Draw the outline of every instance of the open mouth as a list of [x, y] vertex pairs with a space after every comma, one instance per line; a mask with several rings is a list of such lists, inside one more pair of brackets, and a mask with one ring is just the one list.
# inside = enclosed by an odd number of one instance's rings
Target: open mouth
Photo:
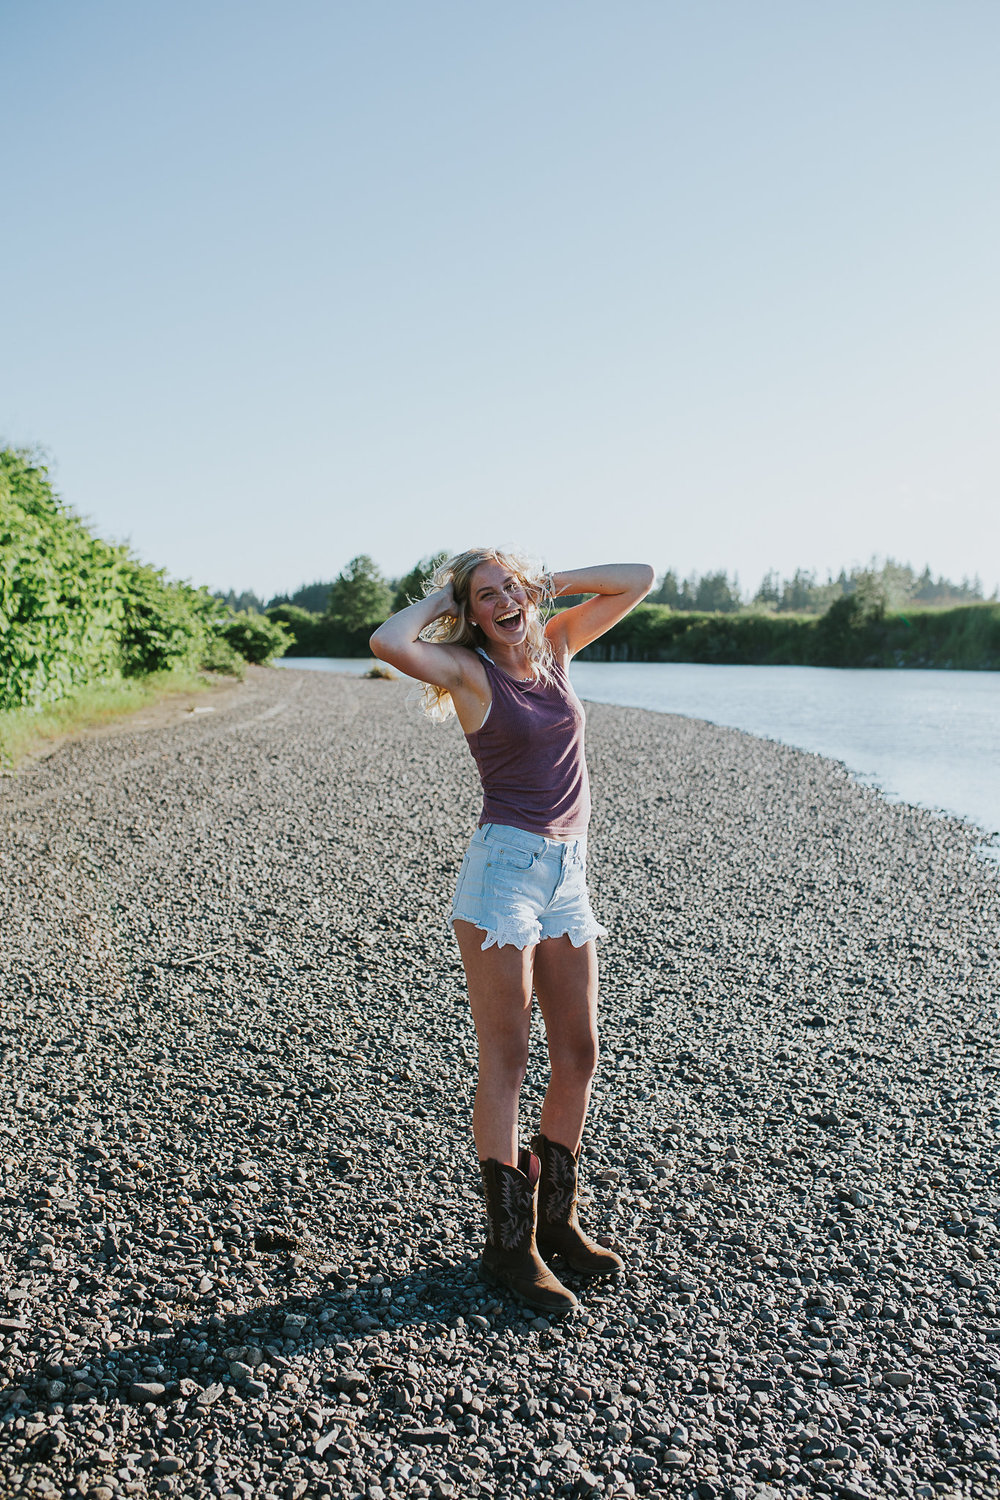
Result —
[[494, 622], [498, 629], [514, 632], [521, 624], [523, 619], [523, 612], [519, 609], [515, 609], [495, 618]]

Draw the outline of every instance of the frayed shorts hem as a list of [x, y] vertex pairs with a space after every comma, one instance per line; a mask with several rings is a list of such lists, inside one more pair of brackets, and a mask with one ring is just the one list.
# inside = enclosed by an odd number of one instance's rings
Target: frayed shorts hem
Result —
[[504, 924], [495, 929], [484, 928], [475, 917], [454, 911], [450, 919], [452, 924], [460, 920], [469, 923], [485, 934], [485, 940], [481, 946], [483, 952], [492, 947], [512, 946], [522, 951], [545, 940], [567, 936], [574, 948], [580, 948], [589, 941], [608, 938], [608, 930], [602, 925], [595, 922], [561, 927], [556, 930], [543, 930], [541, 924]]

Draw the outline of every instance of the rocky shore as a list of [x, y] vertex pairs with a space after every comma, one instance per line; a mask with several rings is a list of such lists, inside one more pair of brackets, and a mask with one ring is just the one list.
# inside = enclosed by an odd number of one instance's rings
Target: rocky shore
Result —
[[[445, 923], [452, 882], [478, 807], [474, 770], [457, 729], [426, 723], [405, 684], [256, 668], [230, 704], [174, 724], [72, 744], [0, 784], [0, 1486], [3, 1496], [180, 1497], [659, 1495], [775, 1500], [784, 1496], [995, 1496], [998, 1492], [1000, 1178], [997, 1026], [1000, 884], [962, 823], [886, 802], [830, 761], [697, 721], [599, 705], [589, 708], [593, 904], [612, 936], [602, 947], [604, 1053], [584, 1155], [585, 1221], [624, 1246], [630, 1268], [617, 1285], [579, 1286], [581, 1312], [554, 1325], [502, 1300], [475, 1275], [483, 1218], [469, 1127], [475, 1051], [457, 952]], [[524, 1136], [534, 1128], [544, 1072], [540, 1032], [525, 1097]]]

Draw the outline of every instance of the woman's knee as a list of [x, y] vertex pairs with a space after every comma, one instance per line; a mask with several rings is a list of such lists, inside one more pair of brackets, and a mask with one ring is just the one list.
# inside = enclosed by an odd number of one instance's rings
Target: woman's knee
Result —
[[596, 1073], [599, 1057], [599, 1048], [596, 1036], [590, 1034], [550, 1041], [549, 1048], [552, 1073], [589, 1082]]
[[479, 1080], [481, 1085], [485, 1082], [515, 1091], [520, 1089], [526, 1075], [528, 1062], [528, 1050], [527, 1043], [518, 1038], [503, 1042], [492, 1041], [487, 1045], [481, 1045], [479, 1051]]

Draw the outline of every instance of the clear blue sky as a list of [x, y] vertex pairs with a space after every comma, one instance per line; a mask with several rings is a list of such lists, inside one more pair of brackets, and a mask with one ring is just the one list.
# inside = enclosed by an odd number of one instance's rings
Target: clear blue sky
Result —
[[437, 547], [520, 543], [558, 567], [627, 556], [682, 571], [724, 568], [754, 588], [767, 567], [833, 569], [886, 554], [956, 576], [979, 571], [989, 590], [1000, 580], [1000, 10], [994, 0], [842, 0], [836, 4], [747, 0], [549, 0], [488, 5], [462, 0], [163, 0], [43, 0], [3, 7], [0, 114], [5, 199], [0, 437], [48, 449], [61, 493], [97, 527], [179, 577], [267, 594], [335, 573], [361, 550], [395, 574]]

